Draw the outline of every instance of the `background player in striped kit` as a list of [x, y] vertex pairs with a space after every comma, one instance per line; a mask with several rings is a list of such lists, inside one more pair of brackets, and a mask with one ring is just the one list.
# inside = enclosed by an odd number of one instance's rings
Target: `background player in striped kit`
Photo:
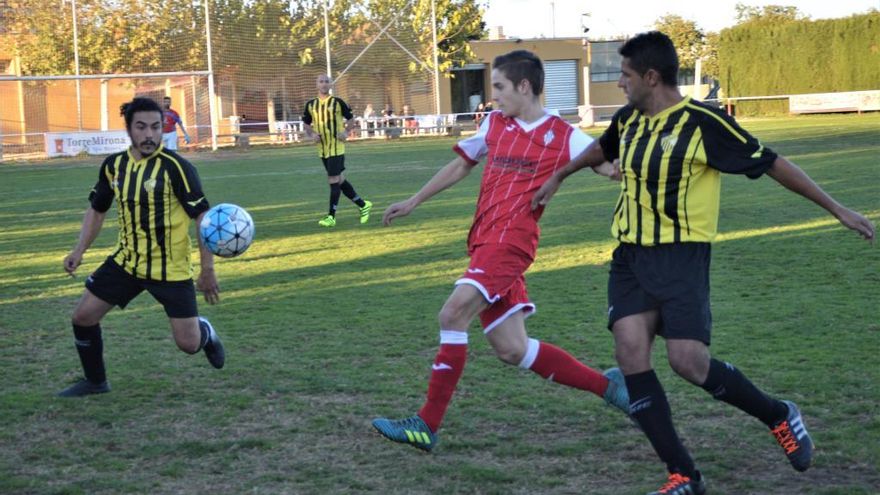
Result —
[[345, 194], [359, 209], [361, 225], [368, 222], [373, 203], [365, 200], [358, 195], [354, 188], [346, 179], [344, 175], [345, 142], [348, 134], [356, 124], [352, 111], [345, 101], [329, 94], [332, 83], [328, 74], [318, 75], [316, 84], [319, 96], [305, 103], [302, 119], [305, 126], [306, 135], [318, 145], [319, 154], [328, 176], [330, 194], [328, 214], [317, 223], [324, 227], [334, 227], [336, 223], [336, 212], [340, 194]]

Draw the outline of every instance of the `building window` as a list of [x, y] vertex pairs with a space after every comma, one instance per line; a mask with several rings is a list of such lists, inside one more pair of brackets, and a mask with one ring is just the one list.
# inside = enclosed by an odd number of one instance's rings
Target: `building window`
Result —
[[[693, 85], [695, 77], [695, 69], [680, 69], [678, 75], [678, 85], [682, 86]], [[712, 78], [704, 74], [701, 78], [701, 84], [709, 84], [712, 82]]]
[[615, 81], [619, 79], [621, 72], [620, 70], [622, 58], [617, 50], [622, 46], [623, 41], [614, 41], [604, 42], [591, 42], [591, 52], [590, 77], [592, 82], [600, 82]]

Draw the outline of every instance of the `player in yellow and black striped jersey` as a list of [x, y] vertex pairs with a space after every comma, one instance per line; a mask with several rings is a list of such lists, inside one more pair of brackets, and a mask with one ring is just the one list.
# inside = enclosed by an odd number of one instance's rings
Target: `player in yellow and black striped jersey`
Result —
[[[207, 319], [199, 317], [190, 259], [191, 245], [189, 227], [192, 219], [200, 220], [209, 207], [195, 167], [179, 155], [162, 147], [162, 108], [149, 98], [136, 98], [123, 106], [122, 111], [132, 145], [125, 151], [111, 155], [102, 162], [97, 182], [89, 196], [90, 206], [86, 211], [78, 243], [64, 261], [64, 269], [72, 275], [81, 263], [84, 254], [100, 232], [107, 212], [115, 200], [119, 227], [117, 246], [103, 264], [87, 278], [84, 292], [72, 316], [76, 347], [86, 377], [61, 392], [59, 396], [74, 397], [109, 391], [103, 359], [103, 344], [100, 321], [114, 306], [124, 307], [145, 289], [162, 304], [169, 319], [175, 341], [180, 349], [191, 354], [203, 349], [210, 363], [220, 369], [225, 361], [225, 351], [221, 341]], [[199, 240], [201, 270], [197, 284], [210, 304], [219, 301], [219, 290], [213, 264], [213, 255]]]
[[811, 465], [812, 442], [796, 404], [767, 396], [733, 365], [711, 358], [709, 351], [711, 320], [709, 301], [710, 244], [717, 233], [721, 173], [743, 174], [754, 179], [764, 174], [829, 211], [844, 225], [872, 241], [876, 228], [867, 218], [837, 203], [793, 163], [765, 147], [722, 111], [681, 95], [677, 86], [678, 60], [673, 42], [665, 34], [655, 31], [634, 36], [621, 47], [622, 73], [619, 83], [630, 103], [617, 112], [602, 137], [564, 167], [534, 195], [532, 208], [547, 203], [566, 176], [586, 166], [595, 166], [605, 161], [619, 161], [622, 188], [613, 214], [612, 233], [620, 243], [613, 253], [608, 285], [609, 327], [614, 335], [617, 360], [626, 377], [631, 413], [668, 469], [670, 479], [658, 493], [705, 493], [705, 482], [675, 430], [666, 396], [651, 366], [651, 353], [656, 334], [665, 337], [670, 365], [681, 377], [767, 424], [795, 470], [804, 471]]
[[332, 84], [329, 75], [323, 74], [317, 77], [318, 97], [306, 102], [302, 118], [305, 126], [306, 135], [318, 145], [319, 155], [327, 172], [330, 189], [329, 210], [327, 215], [318, 222], [322, 227], [333, 227], [337, 224], [335, 217], [340, 195], [343, 194], [359, 207], [361, 225], [368, 222], [373, 203], [363, 199], [356, 193], [354, 188], [345, 178], [343, 173], [345, 169], [344, 163], [345, 143], [349, 132], [354, 126], [355, 122], [352, 111], [345, 101], [329, 94]]

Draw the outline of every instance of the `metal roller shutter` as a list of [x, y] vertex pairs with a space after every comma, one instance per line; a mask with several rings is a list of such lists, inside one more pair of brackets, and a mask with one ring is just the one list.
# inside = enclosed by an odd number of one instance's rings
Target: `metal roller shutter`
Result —
[[578, 105], [578, 69], [577, 60], [553, 60], [555, 61], [544, 61], [545, 79], [545, 107], [549, 109], [563, 110], [568, 109], [572, 109], [576, 110]]

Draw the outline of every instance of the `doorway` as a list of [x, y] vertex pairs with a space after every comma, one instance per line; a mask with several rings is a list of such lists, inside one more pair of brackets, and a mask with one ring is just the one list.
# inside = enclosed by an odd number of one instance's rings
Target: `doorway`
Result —
[[[485, 82], [486, 64], [468, 64], [463, 67], [452, 71], [454, 77], [451, 82], [451, 104], [452, 112], [461, 114], [473, 112], [478, 104], [487, 102], [490, 96], [485, 92]], [[462, 119], [472, 119], [472, 116], [461, 116]]]

